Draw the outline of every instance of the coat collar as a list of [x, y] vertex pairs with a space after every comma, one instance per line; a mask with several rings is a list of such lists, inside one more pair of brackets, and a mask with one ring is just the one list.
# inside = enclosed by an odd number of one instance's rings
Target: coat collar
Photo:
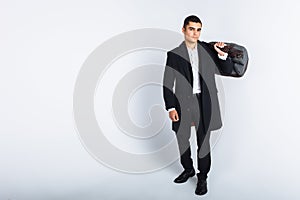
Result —
[[[183, 41], [179, 46], [179, 52], [178, 52], [181, 56], [182, 57], [187, 61], [190, 63], [190, 60], [187, 47], [185, 41]], [[203, 49], [204, 48], [201, 42], [201, 41], [198, 40], [197, 43], [197, 48], [199, 59], [200, 57], [200, 53]]]
[[186, 44], [185, 45], [185, 41], [183, 41], [179, 46], [179, 52], [178, 52], [181, 57], [185, 59], [189, 64], [190, 62], [190, 60]]
[[[187, 47], [185, 41], [183, 41], [179, 46], [179, 52], [178, 52], [181, 57], [185, 59], [188, 63], [191, 63], [190, 60]], [[199, 60], [199, 66], [201, 72], [201, 54], [202, 54], [204, 50], [205, 52], [205, 47], [204, 47], [202, 42], [198, 40], [197, 44], [197, 48]]]

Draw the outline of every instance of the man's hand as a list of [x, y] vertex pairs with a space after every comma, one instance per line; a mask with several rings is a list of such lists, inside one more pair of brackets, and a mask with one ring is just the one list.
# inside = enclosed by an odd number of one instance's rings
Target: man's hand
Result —
[[216, 42], [214, 45], [214, 49], [217, 51], [220, 56], [224, 56], [225, 52], [224, 52], [220, 49], [218, 48], [222, 48], [227, 45], [223, 42]]
[[171, 110], [173, 111], [169, 111], [169, 118], [174, 122], [176, 122], [180, 119], [179, 118], [178, 114], [176, 110]]

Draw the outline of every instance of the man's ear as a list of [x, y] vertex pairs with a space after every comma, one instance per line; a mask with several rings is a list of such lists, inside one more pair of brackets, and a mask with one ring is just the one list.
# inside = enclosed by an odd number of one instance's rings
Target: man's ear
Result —
[[182, 33], [184, 33], [186, 29], [183, 27], [182, 29]]

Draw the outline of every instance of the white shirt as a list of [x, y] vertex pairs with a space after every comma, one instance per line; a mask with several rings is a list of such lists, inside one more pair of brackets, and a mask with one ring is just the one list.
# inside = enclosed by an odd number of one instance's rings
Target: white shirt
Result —
[[197, 44], [193, 49], [189, 48], [187, 48], [190, 60], [190, 62], [192, 67], [193, 81], [193, 94], [200, 93], [201, 91], [200, 83], [199, 72], [199, 60], [198, 55]]

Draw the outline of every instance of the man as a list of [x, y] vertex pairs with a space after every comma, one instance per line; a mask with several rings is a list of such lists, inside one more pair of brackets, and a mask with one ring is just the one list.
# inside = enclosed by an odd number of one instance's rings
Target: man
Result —
[[185, 169], [174, 181], [176, 183], [183, 183], [196, 174], [193, 165], [191, 157], [190, 145], [189, 141], [191, 130], [191, 125], [195, 125], [197, 136], [197, 161], [199, 173], [197, 173], [198, 180], [195, 192], [198, 195], [203, 195], [207, 193], [207, 177], [211, 164], [210, 148], [209, 141], [211, 131], [221, 128], [222, 124], [217, 93], [215, 78], [215, 74], [230, 76], [233, 69], [233, 64], [228, 54], [220, 50], [226, 45], [222, 42], [217, 42], [213, 46], [205, 42], [201, 42], [198, 40], [200, 36], [202, 27], [202, 23], [197, 16], [192, 15], [187, 17], [184, 21], [182, 31], [184, 35], [184, 42], [178, 47], [172, 50], [167, 53], [167, 61], [163, 79], [163, 95], [166, 109], [168, 110], [170, 119], [172, 120], [172, 130], [175, 131], [179, 149], [181, 166]]

